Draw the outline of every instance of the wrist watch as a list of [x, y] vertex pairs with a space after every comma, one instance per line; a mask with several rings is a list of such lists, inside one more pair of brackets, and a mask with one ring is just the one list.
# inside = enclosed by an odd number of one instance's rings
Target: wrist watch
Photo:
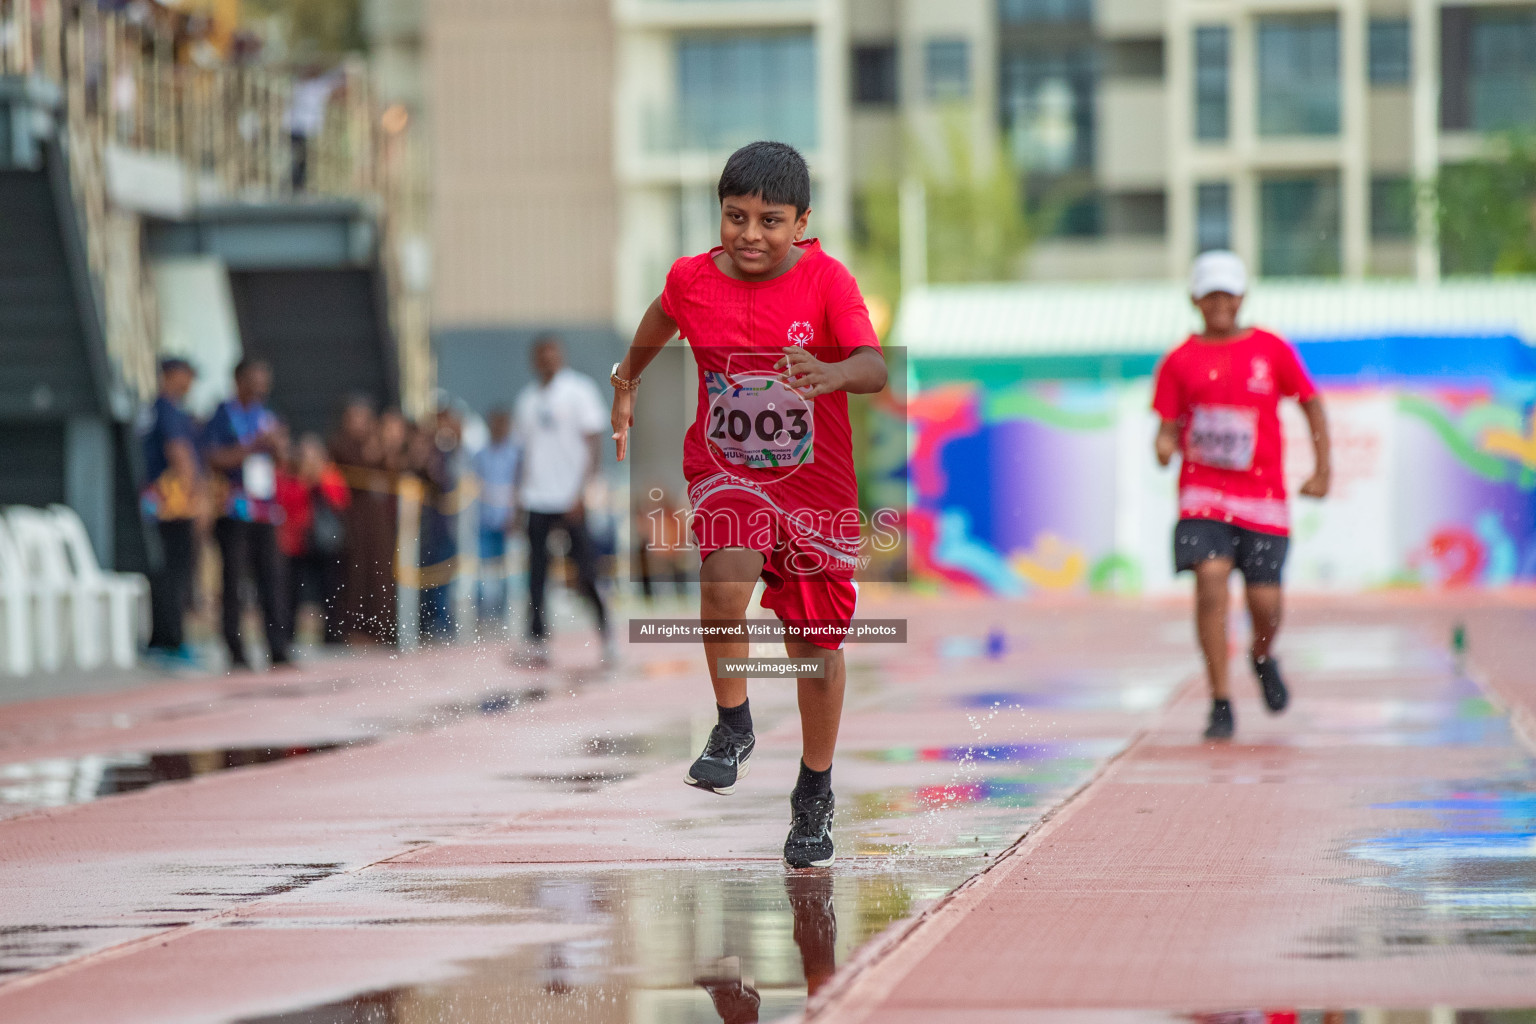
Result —
[[610, 383], [616, 389], [622, 391], [632, 391], [637, 389], [640, 383], [640, 376], [630, 379], [621, 378], [617, 372], [622, 362], [614, 362], [610, 376]]

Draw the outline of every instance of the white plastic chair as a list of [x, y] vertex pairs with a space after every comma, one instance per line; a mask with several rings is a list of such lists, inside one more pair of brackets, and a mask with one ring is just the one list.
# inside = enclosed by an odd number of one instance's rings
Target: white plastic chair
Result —
[[31, 631], [31, 601], [29, 581], [22, 556], [3, 519], [0, 519], [0, 629], [4, 629], [0, 642], [0, 668], [13, 675], [27, 675], [33, 670], [33, 647]]
[[[75, 651], [79, 666], [86, 669], [101, 663], [101, 640], [106, 639], [112, 663], [119, 667], [128, 668], [134, 666], [140, 644], [147, 639], [149, 588], [145, 576], [129, 573], [105, 572], [101, 568], [83, 523], [76, 512], [68, 506], [55, 504], [48, 508], [64, 546], [76, 590]], [[84, 639], [85, 631], [92, 628], [91, 640]], [[96, 617], [99, 611], [105, 611], [103, 618]], [[87, 607], [93, 609], [87, 613], [80, 610]]]
[[72, 562], [66, 537], [57, 519], [51, 512], [32, 508], [13, 508], [9, 514], [14, 524], [18, 516], [27, 524], [24, 528], [47, 569], [44, 574], [50, 586], [63, 586], [68, 607], [65, 619], [66, 654], [76, 667], [87, 670], [98, 668], [105, 662], [106, 600], [105, 590], [82, 582]]
[[23, 575], [28, 584], [32, 636], [38, 668], [46, 672], [56, 672], [62, 667], [68, 632], [68, 611], [72, 595], [70, 574], [61, 539], [51, 516], [42, 510], [14, 505], [6, 513], [7, 525], [20, 555]]

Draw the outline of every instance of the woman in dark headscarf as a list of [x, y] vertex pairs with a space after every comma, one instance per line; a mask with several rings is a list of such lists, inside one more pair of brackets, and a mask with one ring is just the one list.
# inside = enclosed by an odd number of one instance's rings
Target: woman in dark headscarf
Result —
[[348, 483], [352, 499], [346, 511], [344, 569], [341, 597], [343, 625], [351, 642], [395, 644], [397, 637], [396, 583], [397, 508], [396, 487], [405, 438], [405, 421], [392, 410], [376, 416], [370, 401], [361, 395], [350, 400], [343, 410], [340, 426], [330, 441], [331, 454]]

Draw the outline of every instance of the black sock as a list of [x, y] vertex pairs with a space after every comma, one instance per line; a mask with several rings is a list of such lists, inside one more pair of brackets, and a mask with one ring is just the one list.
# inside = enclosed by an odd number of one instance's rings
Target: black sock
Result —
[[802, 759], [799, 769], [799, 775], [795, 788], [796, 793], [803, 796], [817, 796], [824, 795], [831, 791], [831, 767], [825, 770], [817, 771], [808, 768]]
[[718, 718], [719, 723], [725, 725], [734, 732], [743, 733], [752, 733], [752, 720], [750, 712], [749, 702], [744, 700], [742, 704], [736, 707], [728, 708], [717, 704]]
[[1213, 708], [1217, 708], [1230, 707], [1230, 700], [1223, 698], [1213, 698]]

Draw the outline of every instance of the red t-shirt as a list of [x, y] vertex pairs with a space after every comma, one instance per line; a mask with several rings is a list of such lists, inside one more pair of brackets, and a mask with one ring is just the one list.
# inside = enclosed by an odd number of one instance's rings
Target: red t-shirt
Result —
[[806, 401], [774, 384], [774, 365], [788, 345], [799, 345], [827, 363], [842, 360], [859, 347], [881, 348], [854, 276], [837, 260], [823, 252], [817, 240], [797, 243], [803, 254], [789, 271], [769, 281], [741, 281], [728, 276], [714, 263], [722, 248], [676, 261], [668, 274], [660, 303], [692, 348], [699, 372], [697, 415], [684, 440], [684, 472], [691, 485], [721, 472], [762, 489], [786, 511], [857, 512], [858, 504], [847, 393], [837, 392]]
[[350, 506], [351, 494], [345, 480], [334, 467], [326, 467], [317, 484], [313, 486], [283, 470], [276, 473], [275, 500], [283, 510], [284, 516], [277, 529], [279, 549], [288, 557], [299, 557], [308, 553], [309, 532], [314, 520], [314, 501], [317, 496], [328, 503], [334, 511], [341, 512]]
[[1227, 342], [1206, 342], [1193, 335], [1170, 353], [1158, 368], [1152, 407], [1163, 419], [1179, 423], [1181, 462], [1179, 518], [1219, 520], [1259, 532], [1288, 535], [1289, 521], [1283, 472], [1283, 444], [1277, 408], [1281, 397], [1309, 400], [1317, 392], [1293, 347], [1275, 334], [1256, 328]]

